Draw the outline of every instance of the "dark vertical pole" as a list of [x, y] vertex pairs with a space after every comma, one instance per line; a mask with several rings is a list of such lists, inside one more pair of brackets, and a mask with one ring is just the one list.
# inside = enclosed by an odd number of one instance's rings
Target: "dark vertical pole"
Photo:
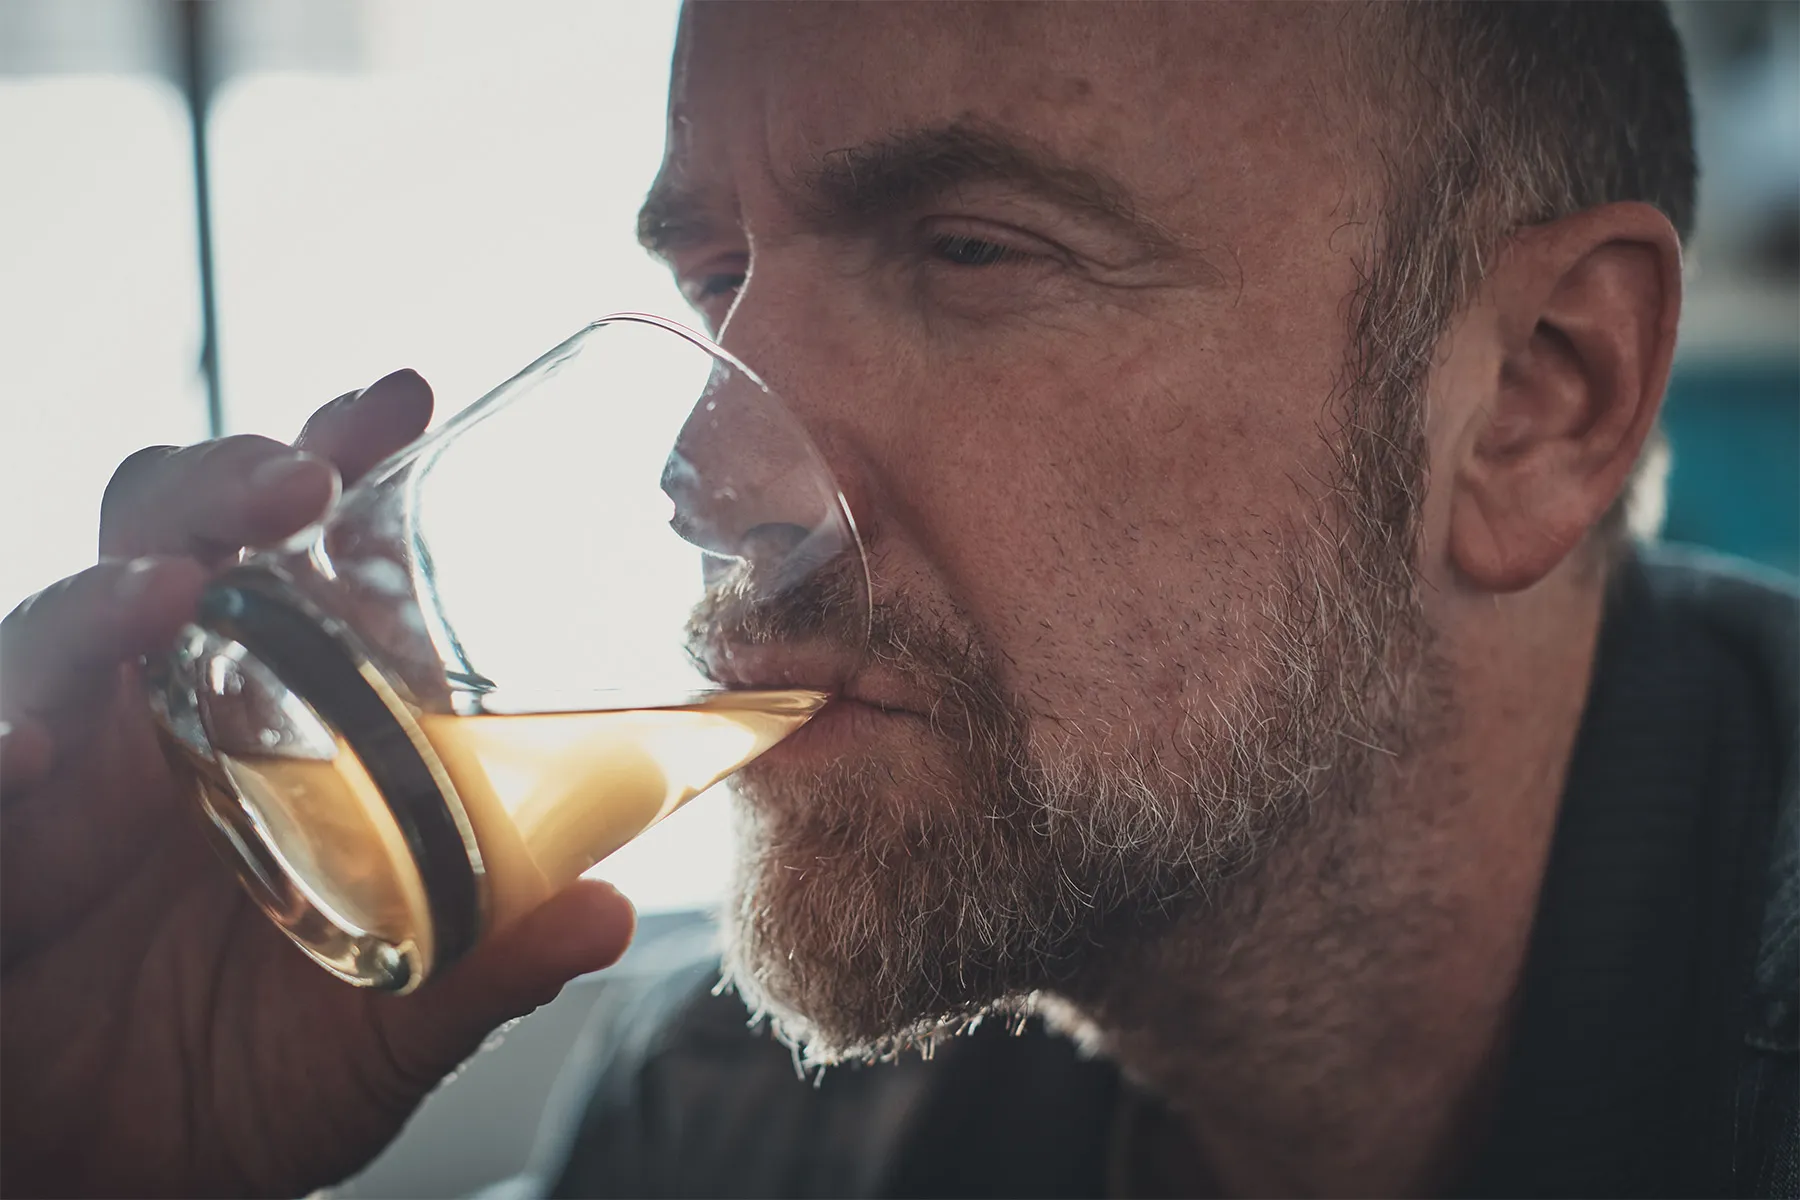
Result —
[[206, 384], [209, 437], [217, 438], [224, 434], [224, 417], [218, 356], [218, 337], [207, 142], [207, 117], [216, 76], [207, 30], [211, 0], [179, 0], [176, 4], [180, 77], [190, 121], [203, 329], [200, 364]]

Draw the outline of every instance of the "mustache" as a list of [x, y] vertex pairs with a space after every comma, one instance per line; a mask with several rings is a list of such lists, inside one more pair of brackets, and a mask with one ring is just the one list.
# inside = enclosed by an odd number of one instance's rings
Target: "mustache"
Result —
[[847, 553], [796, 579], [769, 578], [749, 560], [713, 560], [708, 566], [706, 594], [692, 611], [686, 625], [687, 653], [699, 664], [704, 664], [707, 650], [721, 646], [760, 646], [805, 640], [822, 641], [853, 652], [860, 646], [866, 626], [865, 579], [859, 559]]
[[846, 554], [787, 587], [761, 587], [745, 564], [734, 563], [710, 581], [707, 593], [687, 622], [687, 653], [704, 674], [709, 662], [725, 661], [730, 647], [795, 645], [826, 646], [862, 663], [875, 663], [906, 678], [932, 699], [932, 717], [939, 725], [987, 731], [989, 741], [1023, 725], [1023, 712], [1001, 685], [997, 657], [963, 613], [945, 617], [932, 613], [901, 592], [870, 599], [865, 613], [863, 602], [866, 580], [860, 559]]

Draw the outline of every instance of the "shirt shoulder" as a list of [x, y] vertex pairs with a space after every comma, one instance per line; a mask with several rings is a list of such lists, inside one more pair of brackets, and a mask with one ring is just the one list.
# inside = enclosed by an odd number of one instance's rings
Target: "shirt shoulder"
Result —
[[1752, 968], [1744, 1010], [1743, 1057], [1735, 1097], [1734, 1176], [1740, 1195], [1800, 1197], [1800, 588], [1793, 579], [1696, 552], [1664, 549], [1646, 556], [1645, 574], [1656, 601], [1711, 640], [1738, 665], [1767, 717], [1774, 796], [1762, 863], [1747, 864], [1758, 882]]
[[1757, 697], [1756, 708], [1766, 715], [1774, 794], [1763, 886], [1753, 987], [1758, 1001], [1748, 1037], [1755, 1042], [1793, 1054], [1800, 1011], [1800, 837], [1795, 810], [1800, 806], [1800, 581], [1741, 563], [1689, 550], [1662, 548], [1645, 553], [1645, 575], [1656, 601], [1712, 641], [1733, 661]]

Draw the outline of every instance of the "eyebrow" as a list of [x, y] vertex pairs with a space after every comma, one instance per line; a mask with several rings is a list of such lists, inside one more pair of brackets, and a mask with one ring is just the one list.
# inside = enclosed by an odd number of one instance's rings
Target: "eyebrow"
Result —
[[[1181, 252], [1184, 244], [1166, 229], [1142, 215], [1119, 180], [1095, 166], [1076, 163], [1015, 134], [965, 120], [896, 134], [820, 154], [817, 165], [799, 173], [795, 181], [806, 216], [826, 227], [865, 226], [906, 213], [964, 186], [987, 183], [1009, 186], [1132, 239], [1147, 255], [1166, 256]], [[662, 258], [715, 232], [704, 197], [660, 178], [638, 214], [639, 241], [652, 253]]]

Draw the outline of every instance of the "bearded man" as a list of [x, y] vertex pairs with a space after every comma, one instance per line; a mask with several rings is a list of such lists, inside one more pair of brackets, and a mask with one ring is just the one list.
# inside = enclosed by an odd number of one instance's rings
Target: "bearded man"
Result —
[[[1656, 415], [1673, 354], [1696, 173], [1680, 46], [1661, 6], [691, 5], [674, 58], [667, 157], [639, 225], [717, 335], [787, 397], [841, 479], [870, 549], [873, 650], [843, 697], [739, 777], [740, 867], [724, 917], [723, 995], [714, 961], [604, 1003], [592, 1095], [540, 1179], [556, 1194], [1795, 1194], [1795, 596], [1782, 585], [1632, 546], [1630, 527], [1656, 507]], [[5, 1093], [8, 1188], [297, 1192], [353, 1171], [489, 1027], [620, 953], [630, 919], [605, 885], [578, 884], [415, 997], [352, 994], [293, 955], [204, 860], [113, 665], [167, 637], [224, 551], [281, 536], [429, 417], [429, 391], [402, 372], [319, 414], [292, 451], [252, 439], [128, 460], [108, 494], [102, 562], [8, 619]]]

